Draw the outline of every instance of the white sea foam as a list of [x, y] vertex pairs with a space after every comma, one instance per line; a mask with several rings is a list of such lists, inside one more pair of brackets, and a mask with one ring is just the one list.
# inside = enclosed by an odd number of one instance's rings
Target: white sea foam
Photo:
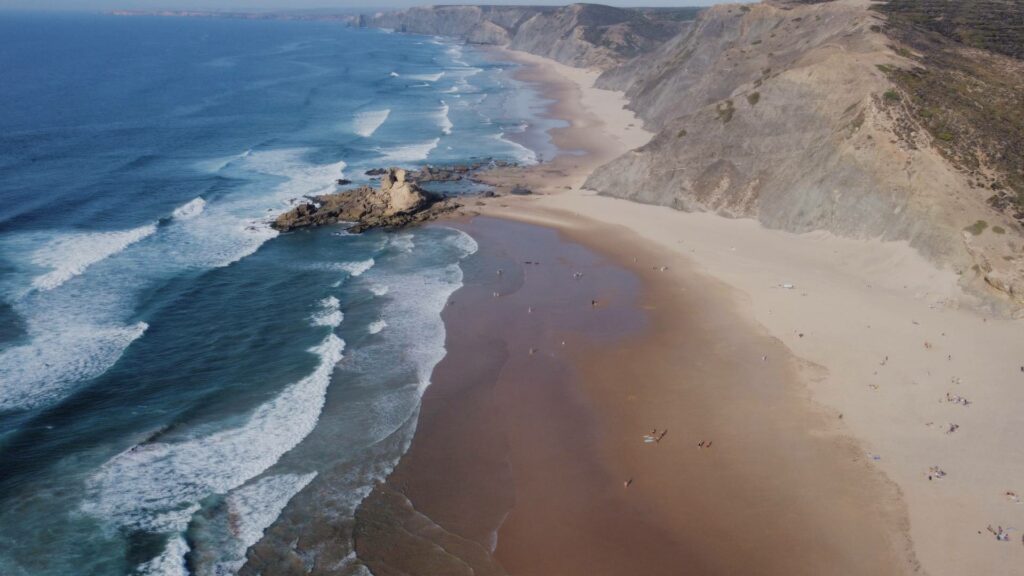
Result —
[[356, 277], [360, 276], [375, 265], [375, 260], [372, 258], [355, 262], [349, 262], [341, 264], [342, 269], [348, 272], [351, 276]]
[[403, 233], [399, 234], [395, 234], [389, 238], [388, 246], [402, 252], [407, 253], [411, 252], [415, 248], [415, 244], [413, 234], [409, 233]]
[[505, 137], [505, 132], [500, 132], [493, 137], [511, 148], [518, 162], [527, 165], [537, 163], [537, 156], [534, 151], [524, 146]]
[[306, 158], [307, 149], [256, 150], [237, 162], [231, 163], [226, 173], [251, 180], [255, 173], [280, 178], [278, 183], [255, 194], [237, 195], [207, 206], [203, 218], [194, 218], [183, 223], [183, 227], [169, 227], [167, 234], [174, 237], [172, 244], [195, 248], [181, 253], [175, 251], [167, 256], [172, 258], [181, 257], [183, 265], [190, 267], [223, 267], [253, 254], [268, 240], [279, 234], [268, 225], [267, 215], [280, 211], [294, 200], [333, 191], [336, 179], [343, 177], [346, 163], [342, 161], [325, 164], [310, 163]]
[[265, 530], [278, 518], [281, 512], [291, 499], [316, 477], [316, 472], [302, 474], [282, 474], [265, 477], [232, 491], [226, 498], [227, 512], [232, 521], [230, 525], [235, 542], [232, 550], [224, 550], [225, 557], [214, 567], [214, 574], [235, 574], [244, 564], [246, 550], [261, 539]]
[[391, 77], [399, 77], [400, 75], [396, 72], [392, 71], [389, 75]]
[[390, 290], [389, 286], [385, 285], [375, 284], [376, 285], [371, 285], [369, 289], [371, 293], [378, 297], [383, 296], [388, 294]]
[[464, 52], [462, 46], [458, 45], [451, 45], [446, 51], [447, 55], [451, 58], [454, 63], [464, 66], [468, 64], [463, 60]]
[[452, 131], [453, 125], [449, 116], [450, 108], [446, 102], [442, 100], [441, 103], [441, 108], [438, 113], [438, 122], [443, 134], [450, 135]]
[[252, 153], [252, 149], [248, 149], [243, 152], [235, 155], [225, 157], [215, 158], [198, 162], [195, 165], [198, 169], [204, 172], [216, 173], [228, 167], [233, 163], [238, 160], [246, 158]]
[[58, 314], [48, 314], [37, 318], [30, 319], [28, 343], [12, 347], [0, 352], [0, 411], [35, 408], [59, 399], [78, 382], [97, 377], [114, 365], [131, 343], [143, 335], [148, 326], [143, 321], [127, 326], [83, 325], [60, 318]]
[[458, 249], [461, 253], [460, 259], [474, 254], [479, 250], [479, 245], [472, 236], [460, 230], [455, 229], [451, 229], [454, 233], [452, 236], [447, 238], [446, 241]]
[[381, 150], [384, 162], [396, 164], [408, 164], [422, 161], [427, 159], [432, 151], [438, 146], [440, 139], [436, 138], [429, 141], [413, 144], [403, 145], [392, 148]]
[[371, 334], [378, 334], [387, 327], [387, 322], [383, 320], [377, 320], [368, 325], [367, 331]]
[[175, 209], [172, 214], [172, 218], [179, 220], [187, 220], [199, 216], [204, 210], [206, 206], [206, 202], [202, 197], [197, 197], [191, 201]]
[[246, 548], [253, 545], [262, 537], [263, 531], [273, 523], [290, 499], [309, 484], [317, 476], [316, 472], [302, 474], [284, 474], [269, 476], [235, 490], [226, 498], [231, 518], [237, 518], [236, 535]]
[[428, 82], [436, 82], [440, 80], [445, 74], [443, 71], [438, 73], [432, 74], [416, 74], [408, 75], [407, 78], [414, 80]]
[[186, 566], [185, 557], [190, 549], [183, 536], [179, 534], [171, 538], [160, 555], [139, 567], [138, 573], [143, 576], [190, 576]]
[[60, 236], [42, 246], [33, 253], [31, 260], [35, 265], [52, 270], [33, 279], [32, 286], [39, 290], [53, 290], [73, 278], [85, 272], [87, 268], [125, 249], [129, 246], [155, 233], [157, 229], [156, 224], [149, 224], [129, 230], [110, 232], [73, 233]]
[[320, 309], [312, 316], [311, 321], [314, 326], [324, 326], [337, 327], [342, 323], [344, 316], [340, 308], [340, 302], [335, 296], [329, 296], [319, 302]]
[[355, 133], [363, 137], [370, 137], [385, 123], [391, 112], [390, 108], [389, 109], [378, 110], [361, 112], [356, 115], [353, 124]]
[[86, 483], [86, 499], [82, 507], [85, 512], [126, 527], [173, 534], [184, 530], [195, 511], [193, 505], [209, 495], [226, 493], [265, 471], [306, 437], [314, 428], [321, 412], [332, 372], [342, 357], [344, 342], [331, 333], [317, 346], [309, 351], [319, 356], [319, 363], [311, 374], [285, 388], [273, 399], [257, 408], [242, 425], [180, 442], [141, 444], [119, 454], [102, 465]]

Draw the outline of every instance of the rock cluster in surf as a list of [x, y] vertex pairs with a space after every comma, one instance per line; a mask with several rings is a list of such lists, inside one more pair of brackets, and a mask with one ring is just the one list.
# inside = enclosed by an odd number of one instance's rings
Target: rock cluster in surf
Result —
[[405, 170], [398, 168], [388, 168], [381, 176], [380, 187], [364, 186], [334, 194], [317, 196], [279, 216], [272, 225], [276, 230], [285, 231], [345, 222], [354, 222], [349, 230], [356, 233], [376, 228], [400, 228], [434, 219], [443, 214], [454, 212], [461, 205], [453, 200], [422, 189], [415, 182], [408, 178]]

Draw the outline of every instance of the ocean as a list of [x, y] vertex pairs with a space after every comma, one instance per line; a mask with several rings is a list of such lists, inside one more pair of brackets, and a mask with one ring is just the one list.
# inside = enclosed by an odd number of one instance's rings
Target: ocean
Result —
[[331, 531], [331, 548], [301, 561], [314, 563], [330, 557], [336, 573], [366, 573], [352, 555], [351, 527], [353, 511], [375, 482], [384, 478], [408, 446], [432, 369], [445, 353], [441, 311], [462, 280], [462, 268], [477, 249], [471, 236], [443, 226], [355, 235], [338, 226], [278, 235], [267, 222], [305, 196], [333, 191], [338, 178], [367, 183], [366, 170], [377, 167], [461, 163], [486, 157], [528, 164], [554, 154], [540, 96], [511, 77], [512, 66], [445, 39], [346, 28], [336, 23], [67, 15], [0, 15], [0, 381], [0, 574], [7, 576], [237, 574], [252, 544], [288, 549], [290, 535]]

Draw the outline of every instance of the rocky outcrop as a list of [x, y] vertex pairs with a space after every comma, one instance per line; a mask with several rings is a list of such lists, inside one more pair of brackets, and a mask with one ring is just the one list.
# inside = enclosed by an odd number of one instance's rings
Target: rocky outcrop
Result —
[[[994, 288], [1024, 306], [1024, 241], [1020, 224], [989, 206], [990, 191], [975, 189], [970, 176], [944, 157], [935, 135], [923, 129], [890, 77], [892, 69], [912, 69], [916, 62], [886, 34], [886, 20], [865, 0], [838, 0], [822, 3], [793, 1], [710, 7], [691, 28], [652, 52], [605, 72], [598, 85], [625, 91], [634, 110], [657, 135], [650, 143], [595, 171], [585, 184], [600, 193], [687, 210], [713, 211], [725, 216], [756, 218], [767, 226], [798, 232], [825, 230], [847, 236], [906, 241], [937, 262], [955, 266], [968, 283], [982, 289]], [[976, 235], [970, 227], [979, 220], [989, 225]]]
[[616, 8], [592, 4], [576, 4], [564, 7], [458, 6], [420, 7], [398, 12], [389, 12], [360, 17], [352, 22], [361, 26], [392, 29], [402, 32], [447, 36], [475, 44], [505, 46], [543, 56], [574, 66], [607, 69], [627, 59], [652, 50], [678, 33], [697, 12], [693, 9], [641, 10]]
[[313, 198], [313, 202], [306, 202], [279, 216], [272, 225], [276, 230], [283, 231], [347, 222], [355, 223], [348, 229], [356, 233], [375, 228], [399, 228], [426, 221], [455, 210], [460, 206], [453, 201], [423, 190], [407, 178], [406, 171], [398, 168], [390, 168], [382, 175], [380, 188], [365, 186], [335, 194], [324, 195]]

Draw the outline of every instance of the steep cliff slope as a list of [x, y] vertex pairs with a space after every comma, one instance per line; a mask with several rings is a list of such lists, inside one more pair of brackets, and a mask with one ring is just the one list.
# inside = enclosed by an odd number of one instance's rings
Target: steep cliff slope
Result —
[[627, 59], [649, 51], [676, 35], [696, 13], [696, 9], [632, 10], [592, 4], [575, 4], [564, 7], [446, 6], [415, 8], [398, 12], [389, 12], [360, 17], [357, 23], [362, 26], [394, 29], [405, 32], [455, 37], [471, 43], [507, 46], [551, 58], [576, 67], [609, 68]]
[[866, 0], [836, 0], [832, 2], [774, 2], [769, 4], [716, 6], [702, 13], [693, 27], [652, 52], [605, 73], [600, 82], [603, 87], [625, 90], [634, 108], [657, 135], [647, 146], [629, 153], [595, 172], [586, 185], [606, 194], [688, 210], [710, 210], [728, 216], [757, 218], [767, 226], [794, 231], [826, 230], [843, 235], [906, 240], [936, 261], [955, 265], [976, 288], [993, 287], [1024, 305], [1024, 246], [1020, 225], [1010, 214], [992, 208], [991, 191], [972, 188], [972, 175], [944, 154], [933, 132], [923, 128], [910, 98], [890, 79], [893, 70], [913, 70], [917, 65], [911, 52], [894, 42], [884, 14]]

